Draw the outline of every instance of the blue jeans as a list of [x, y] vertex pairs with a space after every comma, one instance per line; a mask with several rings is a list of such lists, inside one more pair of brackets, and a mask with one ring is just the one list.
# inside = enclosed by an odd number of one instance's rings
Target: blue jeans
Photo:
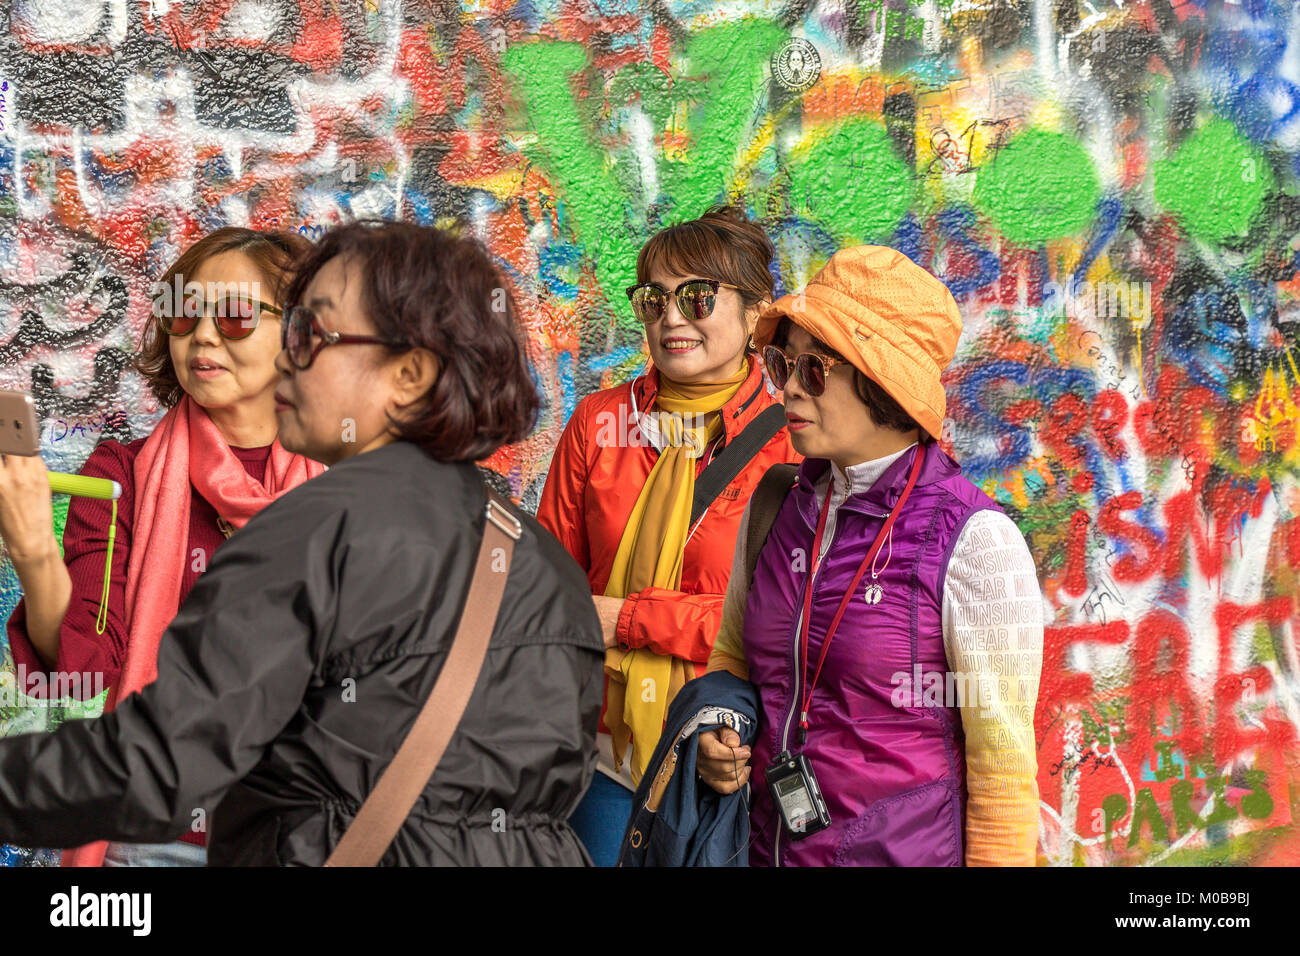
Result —
[[110, 842], [102, 865], [106, 867], [149, 866], [155, 867], [202, 866], [206, 865], [206, 847], [177, 840], [158, 844], [138, 844]]
[[621, 846], [621, 842], [634, 805], [634, 792], [597, 770], [590, 787], [569, 819], [570, 823], [597, 867], [615, 867]]

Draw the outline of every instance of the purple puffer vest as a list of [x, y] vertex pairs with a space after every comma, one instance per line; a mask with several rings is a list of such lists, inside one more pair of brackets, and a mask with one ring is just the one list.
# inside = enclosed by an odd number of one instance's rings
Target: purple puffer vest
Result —
[[[935, 444], [928, 444], [921, 473], [892, 530], [892, 557], [875, 582], [884, 588], [879, 604], [868, 605], [863, 594], [872, 580], [869, 568], [837, 628], [811, 703], [806, 746], [798, 748], [798, 706], [805, 680], [798, 671], [798, 622], [819, 512], [814, 485], [831, 466], [826, 459], [805, 459], [759, 557], [747, 599], [743, 643], [750, 676], [761, 697], [760, 728], [752, 748], [751, 865], [962, 865], [964, 857], [965, 775], [964, 740], [957, 707], [921, 705], [921, 689], [896, 694], [900, 675], [948, 671], [942, 632], [943, 583], [952, 549], [966, 520], [977, 511], [1001, 508], [962, 476], [959, 466]], [[838, 508], [832, 541], [813, 585], [807, 680], [813, 675], [827, 628], [850, 581], [907, 482], [914, 456], [910, 451], [894, 461], [866, 493], [851, 496]], [[829, 828], [794, 842], [782, 829], [767, 787], [764, 771], [783, 749], [806, 753], [824, 795], [832, 821]], [[878, 554], [877, 571], [885, 564], [889, 543]], [[904, 698], [902, 707], [893, 706], [890, 696]]]

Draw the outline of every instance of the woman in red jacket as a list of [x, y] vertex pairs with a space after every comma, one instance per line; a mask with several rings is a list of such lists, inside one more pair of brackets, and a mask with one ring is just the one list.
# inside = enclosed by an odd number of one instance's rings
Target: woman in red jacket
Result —
[[[274, 392], [281, 379], [273, 363], [280, 352], [281, 296], [294, 263], [311, 245], [298, 234], [224, 227], [192, 244], [161, 277], [136, 366], [167, 413], [149, 436], [125, 444], [104, 439], [87, 458], [80, 474], [114, 480], [123, 488], [116, 511], [105, 501], [76, 497], [69, 504], [62, 553], [52, 531], [51, 496], [41, 457], [0, 456], [0, 530], [24, 592], [6, 627], [22, 689], [39, 698], [44, 688], [86, 700], [111, 685], [105, 709], [155, 680], [159, 640], [218, 546], [271, 500], [323, 471], [323, 466], [284, 449], [277, 440]], [[197, 809], [190, 833], [170, 844], [95, 843], [64, 852], [64, 866], [204, 865], [207, 815]]]
[[759, 312], [771, 301], [774, 285], [769, 266], [775, 250], [763, 230], [733, 207], [715, 207], [700, 218], [664, 229], [646, 242], [637, 259], [637, 284], [627, 290], [634, 313], [644, 326], [652, 366], [633, 382], [593, 393], [579, 403], [556, 447], [536, 516], [586, 570], [605, 633], [607, 689], [599, 728], [600, 772], [570, 821], [597, 865], [613, 866], [631, 809], [633, 793], [658, 740], [667, 707], [684, 682], [704, 672], [720, 622], [738, 526], [751, 492], [772, 463], [800, 460], [789, 441], [783, 410], [767, 387], [750, 339]]

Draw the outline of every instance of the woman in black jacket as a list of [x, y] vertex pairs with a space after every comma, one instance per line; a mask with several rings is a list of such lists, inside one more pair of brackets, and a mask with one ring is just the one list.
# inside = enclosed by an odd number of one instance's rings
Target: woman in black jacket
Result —
[[[96, 839], [160, 843], [198, 824], [209, 825], [211, 865], [321, 865], [398, 749], [435, 681], [461, 614], [484, 524], [485, 489], [474, 462], [529, 433], [538, 407], [509, 290], [480, 243], [408, 224], [348, 225], [328, 234], [302, 264], [288, 295], [276, 412], [281, 444], [331, 467], [263, 510], [218, 551], [161, 641], [157, 680], [100, 719], [67, 723], [54, 733], [0, 740], [0, 841], [27, 846], [75, 846]], [[585, 576], [556, 540], [527, 514], [511, 509], [522, 526], [486, 659], [468, 706], [433, 776], [381, 861], [382, 865], [585, 864], [588, 858], [566, 821], [594, 774], [604, 644]]]

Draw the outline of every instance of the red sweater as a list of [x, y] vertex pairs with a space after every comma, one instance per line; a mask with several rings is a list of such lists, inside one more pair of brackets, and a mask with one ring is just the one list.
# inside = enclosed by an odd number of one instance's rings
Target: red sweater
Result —
[[[56, 672], [66, 674], [102, 674], [102, 688], [118, 680], [124, 661], [128, 635], [125, 625], [125, 591], [134, 509], [133, 461], [146, 440], [142, 438], [125, 445], [111, 439], [101, 442], [87, 459], [80, 474], [115, 480], [121, 485], [105, 631], [97, 635], [95, 626], [103, 587], [104, 561], [112, 503], [78, 496], [70, 500], [63, 540], [64, 558], [72, 583], [70, 603], [60, 629], [60, 646]], [[196, 491], [191, 498], [187, 557], [176, 611], [184, 601], [194, 583], [225, 539], [218, 526], [216, 509]], [[43, 674], [46, 680], [22, 688], [39, 698], [56, 682], [54, 674], [47, 671], [26, 634], [25, 599], [17, 603], [6, 628], [13, 657], [20, 674]], [[230, 448], [252, 477], [263, 480], [271, 445], [256, 448]], [[205, 846], [205, 833], [188, 832], [179, 839]], [[93, 679], [80, 681], [83, 700], [96, 687]], [[75, 683], [59, 681], [60, 688], [78, 687]]]

